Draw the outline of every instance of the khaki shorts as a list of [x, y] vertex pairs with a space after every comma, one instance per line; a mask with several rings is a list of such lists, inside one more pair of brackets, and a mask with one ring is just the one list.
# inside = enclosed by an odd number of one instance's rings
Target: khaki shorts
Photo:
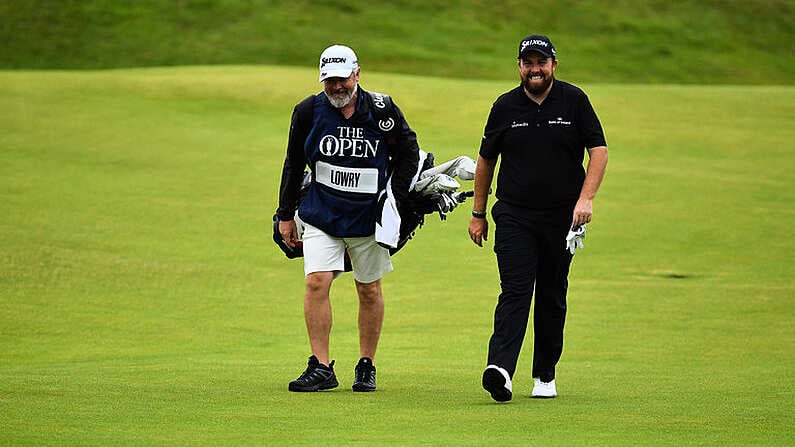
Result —
[[337, 273], [344, 271], [344, 257], [346, 249], [351, 260], [354, 279], [361, 283], [368, 284], [380, 279], [387, 273], [391, 272], [393, 268], [388, 250], [375, 242], [374, 236], [347, 238], [338, 238], [330, 236], [321, 230], [305, 223], [303, 237], [304, 269], [306, 274], [329, 271]]

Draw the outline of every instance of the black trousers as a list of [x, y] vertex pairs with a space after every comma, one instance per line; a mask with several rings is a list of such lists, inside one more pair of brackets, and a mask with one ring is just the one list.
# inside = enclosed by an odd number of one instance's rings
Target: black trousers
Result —
[[535, 302], [533, 328], [534, 338], [532, 377], [538, 377], [547, 382], [555, 378], [555, 368], [562, 354], [569, 267], [573, 256], [565, 248], [565, 239], [571, 224], [573, 206], [552, 210], [537, 211], [524, 209], [499, 201], [493, 206], [492, 213], [495, 224], [495, 247], [502, 290], [494, 314], [494, 330], [489, 343], [488, 364], [494, 364], [503, 368], [513, 377], [528, 325], [532, 297], [535, 287]]

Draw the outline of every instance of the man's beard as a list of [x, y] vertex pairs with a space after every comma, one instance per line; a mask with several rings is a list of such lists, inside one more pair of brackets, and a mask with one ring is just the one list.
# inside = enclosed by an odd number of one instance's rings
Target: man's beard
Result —
[[523, 87], [529, 93], [535, 95], [539, 95], [544, 93], [549, 87], [552, 82], [553, 78], [552, 76], [546, 77], [542, 79], [540, 84], [536, 83], [539, 81], [531, 82], [529, 74], [526, 78], [521, 79]]
[[336, 91], [331, 96], [328, 92], [324, 92], [327, 98], [333, 107], [340, 109], [348, 105], [352, 99], [356, 90], [356, 86], [355, 88], [346, 93], [345, 94], [345, 89], [340, 89]]

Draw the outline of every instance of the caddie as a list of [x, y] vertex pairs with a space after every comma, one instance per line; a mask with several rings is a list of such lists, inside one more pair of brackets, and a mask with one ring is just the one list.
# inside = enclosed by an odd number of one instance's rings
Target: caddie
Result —
[[[376, 226], [385, 224], [382, 218], [385, 202], [395, 210], [407, 196], [418, 169], [419, 150], [416, 135], [406, 121], [402, 112], [387, 95], [364, 91], [359, 84], [360, 69], [357, 56], [350, 47], [333, 44], [321, 53], [319, 63], [319, 80], [323, 85], [323, 92], [308, 97], [296, 105], [293, 111], [279, 194], [278, 230], [287, 245], [293, 247], [302, 242], [306, 286], [304, 312], [311, 352], [306, 370], [288, 385], [289, 391], [306, 392], [333, 389], [339, 385], [330, 356], [329, 342], [332, 320], [329, 292], [333, 280], [344, 268], [346, 252], [349, 257], [359, 301], [358, 318], [360, 357], [354, 371], [353, 391], [376, 391], [376, 371], [374, 360], [383, 322], [384, 306], [381, 278], [393, 269], [388, 248], [376, 242]], [[311, 182], [299, 207], [299, 190], [307, 165], [311, 171]], [[303, 224], [303, 234], [299, 235], [295, 220], [297, 215]], [[389, 106], [392, 115], [386, 118], [382, 112]]]

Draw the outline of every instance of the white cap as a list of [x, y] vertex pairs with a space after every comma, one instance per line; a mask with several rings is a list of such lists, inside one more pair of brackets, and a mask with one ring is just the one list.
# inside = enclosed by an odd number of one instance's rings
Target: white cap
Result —
[[319, 82], [323, 82], [326, 78], [333, 77], [339, 77], [346, 78], [350, 76], [352, 72], [358, 68], [358, 60], [356, 55], [352, 49], [346, 46], [340, 45], [333, 45], [324, 50], [320, 57], [319, 64]]

